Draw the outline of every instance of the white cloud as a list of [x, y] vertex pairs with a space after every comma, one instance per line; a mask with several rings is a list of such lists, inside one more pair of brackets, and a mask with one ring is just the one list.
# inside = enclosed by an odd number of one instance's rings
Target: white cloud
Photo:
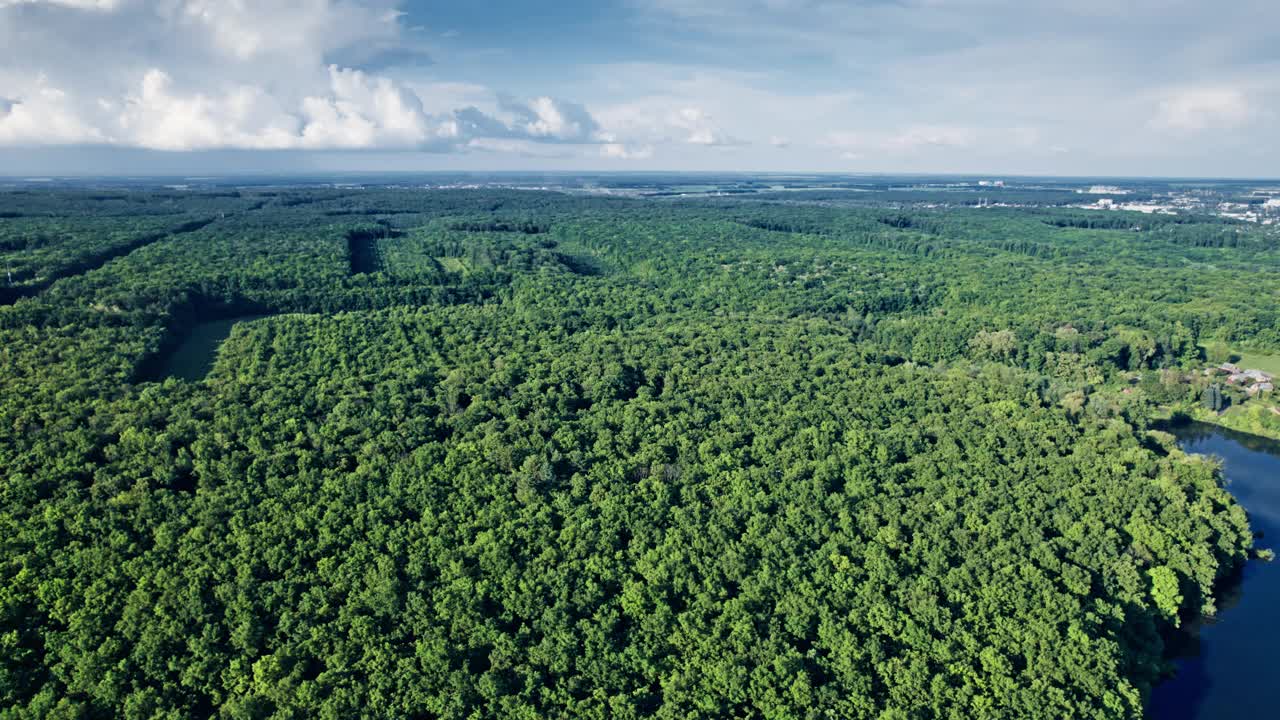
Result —
[[438, 146], [456, 141], [459, 135], [456, 123], [449, 119], [426, 116], [416, 95], [385, 78], [373, 77], [359, 71], [331, 67], [332, 91], [330, 95], [306, 98], [303, 107], [306, 123], [302, 133], [305, 147], [344, 147], [353, 148]]
[[668, 126], [683, 132], [683, 141], [690, 144], [708, 146], [725, 146], [740, 145], [745, 143], [726, 134], [711, 117], [706, 111], [696, 107], [685, 107], [667, 116], [666, 121]]
[[[464, 132], [455, 114], [425, 114], [416, 95], [386, 78], [334, 66], [328, 69], [330, 82], [327, 91], [308, 95], [288, 105], [259, 85], [234, 85], [214, 93], [178, 88], [170, 75], [159, 69], [149, 69], [134, 88], [118, 99], [99, 98], [92, 105], [78, 105], [65, 92], [48, 86], [20, 101], [12, 101], [8, 112], [0, 116], [0, 144], [17, 145], [64, 144], [104, 144], [172, 151], [236, 148], [262, 150], [412, 148], [430, 150], [458, 149], [486, 132]], [[496, 135], [540, 139], [490, 118]]]
[[[501, 153], [537, 158], [573, 152], [579, 167], [658, 157], [671, 169], [848, 169], [849, 162], [882, 171], [1118, 173], [1183, 173], [1266, 174], [1280, 161], [1270, 127], [1280, 104], [1280, 73], [1275, 44], [1274, 0], [1205, 3], [1194, 0], [1082, 1], [1056, 4], [1038, 0], [907, 0], [845, 3], [828, 0], [626, 0], [626, 22], [600, 25], [594, 42], [608, 44], [629, 32], [628, 52], [647, 49], [650, 60], [592, 65], [601, 56], [571, 36], [543, 37], [535, 32], [515, 47], [489, 47], [482, 27], [434, 25], [429, 8], [405, 17], [408, 0], [0, 0], [0, 144], [9, 148], [83, 143], [168, 149], [415, 149], [472, 154], [463, 164], [501, 166]], [[697, 48], [698, 64], [662, 62], [676, 41]], [[555, 84], [526, 86], [523, 79], [541, 77]], [[520, 63], [519, 72], [504, 72], [502, 62]], [[1156, 75], [1172, 85], [1151, 85]]]
[[309, 63], [321, 62], [325, 53], [363, 45], [377, 44], [400, 39], [399, 15], [394, 12], [394, 2], [371, 0], [364, 2], [348, 2], [340, 0], [256, 0], [250, 3], [239, 0], [179, 0], [171, 3], [156, 3], [156, 12], [169, 23], [209, 37], [218, 48], [235, 59], [245, 61], [267, 57]]
[[289, 146], [296, 136], [296, 121], [283, 114], [264, 91], [254, 86], [237, 86], [218, 96], [174, 91], [172, 77], [158, 69], [151, 69], [143, 77], [137, 91], [126, 96], [117, 115], [109, 114], [117, 105], [107, 100], [102, 106], [107, 111], [98, 123], [108, 129], [98, 132], [112, 142], [162, 150], [189, 150], [233, 146], [263, 149]]
[[507, 97], [501, 98], [499, 109], [513, 117], [507, 124], [511, 133], [527, 137], [564, 142], [594, 142], [599, 129], [596, 121], [582, 105], [543, 96], [535, 98], [527, 102], [520, 102]]
[[48, 84], [47, 78], [38, 75], [29, 93], [20, 98], [9, 98], [5, 100], [4, 112], [0, 113], [0, 145], [41, 144], [48, 142], [59, 143], [79, 143], [102, 141], [102, 136], [97, 130], [84, 124], [69, 107], [67, 93]]
[[1196, 87], [1176, 91], [1160, 100], [1154, 116], [1149, 123], [1151, 127], [1162, 130], [1190, 132], [1212, 129], [1226, 129], [1235, 128], [1245, 124], [1255, 116], [1255, 111], [1244, 91], [1231, 87]]
[[0, 146], [99, 144], [170, 151], [229, 149], [414, 149], [436, 151], [527, 149], [519, 143], [598, 143], [599, 126], [583, 105], [541, 95], [526, 101], [497, 95], [480, 86], [442, 83], [423, 86], [424, 91], [441, 90], [429, 112], [414, 89], [389, 77], [333, 64], [325, 59], [354, 47], [374, 47], [397, 42], [402, 15], [393, 0], [265, 0], [171, 0], [161, 3], [138, 0], [0, 1], [0, 85], [7, 100], [0, 115]]
[[438, 82], [408, 82], [404, 85], [418, 96], [426, 112], [441, 114], [452, 112], [457, 109], [482, 105], [494, 101], [494, 93], [489, 87], [474, 83], [436, 81]]

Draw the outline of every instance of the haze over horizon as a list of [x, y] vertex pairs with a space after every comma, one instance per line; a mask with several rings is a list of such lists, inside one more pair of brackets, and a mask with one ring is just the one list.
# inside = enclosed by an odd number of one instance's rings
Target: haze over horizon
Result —
[[548, 5], [505, 1], [477, 4], [384, 0], [0, 0], [0, 174], [562, 170], [567, 171], [744, 171], [1222, 177], [1275, 177], [1280, 154], [1274, 138], [1280, 93], [1280, 11], [1272, 2], [1245, 0], [1225, 8], [1188, 0], [1055, 4], [1006, 0], [877, 0], [843, 3], [808, 0], [574, 0]]

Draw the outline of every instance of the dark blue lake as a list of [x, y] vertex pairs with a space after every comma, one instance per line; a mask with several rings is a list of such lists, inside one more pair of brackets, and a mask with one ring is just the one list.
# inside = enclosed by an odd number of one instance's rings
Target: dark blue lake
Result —
[[[1220, 720], [1280, 717], [1280, 666], [1275, 658], [1280, 642], [1280, 562], [1268, 563], [1252, 559], [1243, 570], [1243, 581], [1218, 600], [1219, 612], [1216, 619], [1198, 624], [1176, 658], [1177, 675], [1153, 689], [1148, 715], [1156, 720]], [[1227, 486], [1248, 512], [1253, 530], [1264, 534], [1256, 546], [1270, 548], [1280, 534], [1280, 442], [1193, 422], [1184, 426], [1169, 428], [1186, 452], [1222, 457]]]

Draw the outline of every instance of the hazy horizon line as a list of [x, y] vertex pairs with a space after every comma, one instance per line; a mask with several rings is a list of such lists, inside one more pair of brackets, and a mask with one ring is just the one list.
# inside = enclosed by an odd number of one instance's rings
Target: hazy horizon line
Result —
[[0, 169], [0, 180], [35, 183], [63, 179], [229, 179], [243, 177], [290, 177], [309, 178], [363, 176], [560, 176], [570, 177], [601, 176], [681, 176], [804, 177], [892, 178], [958, 178], [1064, 180], [1138, 180], [1280, 182], [1280, 176], [1170, 175], [1000, 173], [996, 172], [844, 171], [764, 170], [578, 170], [553, 169], [543, 170], [518, 169], [494, 170], [459, 169], [407, 170], [359, 170], [293, 171], [245, 169], [232, 172], [200, 173], [7, 173]]

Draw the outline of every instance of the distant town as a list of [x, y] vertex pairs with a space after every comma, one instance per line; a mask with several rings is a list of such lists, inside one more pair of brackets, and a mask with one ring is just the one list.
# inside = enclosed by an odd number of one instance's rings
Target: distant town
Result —
[[1175, 214], [1182, 213], [1201, 213], [1267, 225], [1280, 224], [1280, 187], [1258, 187], [1246, 195], [1226, 197], [1219, 193], [1202, 188], [1184, 189], [1173, 189], [1139, 199], [1128, 199], [1133, 191], [1115, 186], [1096, 185], [1078, 191], [1081, 195], [1100, 196], [1090, 202], [1082, 203], [1076, 207], [1094, 210], [1120, 210], [1147, 213]]

